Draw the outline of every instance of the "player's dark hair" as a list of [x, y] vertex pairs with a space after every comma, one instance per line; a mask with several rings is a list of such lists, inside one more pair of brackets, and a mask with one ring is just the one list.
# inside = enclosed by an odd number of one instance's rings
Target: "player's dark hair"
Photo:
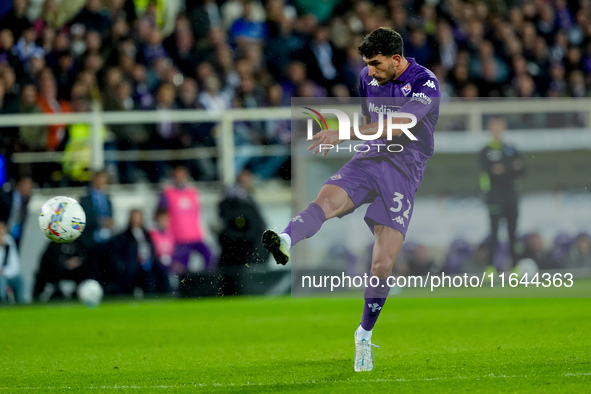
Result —
[[397, 32], [390, 28], [380, 27], [365, 36], [363, 42], [358, 47], [358, 53], [362, 56], [369, 59], [374, 57], [380, 54], [389, 57], [397, 54], [403, 57], [403, 41], [401, 35]]

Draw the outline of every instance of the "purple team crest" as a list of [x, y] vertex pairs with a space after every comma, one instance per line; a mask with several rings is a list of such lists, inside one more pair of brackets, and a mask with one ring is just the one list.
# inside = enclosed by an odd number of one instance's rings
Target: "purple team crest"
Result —
[[410, 93], [411, 89], [411, 87], [410, 83], [408, 83], [403, 87], [401, 88], [403, 89], [401, 89], [404, 95], [406, 96]]

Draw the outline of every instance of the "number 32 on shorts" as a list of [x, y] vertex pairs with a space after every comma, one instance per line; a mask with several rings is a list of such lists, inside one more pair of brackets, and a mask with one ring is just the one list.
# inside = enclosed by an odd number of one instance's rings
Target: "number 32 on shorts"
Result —
[[[393, 199], [395, 206], [390, 207], [390, 211], [396, 213], [401, 211], [403, 203], [404, 195], [395, 191], [395, 196]], [[409, 213], [411, 209], [411, 204], [409, 199], [406, 199], [407, 205], [408, 205], [407, 210], [403, 211], [402, 216], [398, 216], [392, 219], [393, 220], [400, 224], [404, 227], [405, 226], [403, 217], [409, 220]]]

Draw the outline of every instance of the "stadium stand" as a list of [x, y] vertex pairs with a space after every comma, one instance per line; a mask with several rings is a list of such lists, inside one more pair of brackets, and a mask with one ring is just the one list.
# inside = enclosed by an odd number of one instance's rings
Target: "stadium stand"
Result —
[[[97, 101], [103, 109], [116, 111], [189, 108], [223, 109], [286, 105], [292, 95], [355, 95], [358, 74], [363, 65], [356, 52], [356, 45], [362, 36], [378, 26], [391, 26], [404, 34], [406, 54], [434, 70], [441, 81], [442, 97], [587, 97], [591, 81], [591, 10], [588, 2], [480, 1], [364, 1], [326, 2], [319, 8], [317, 2], [273, 0], [266, 1], [192, 1], [102, 0], [74, 1], [44, 0], [14, 0], [12, 6], [1, 9], [0, 20], [0, 113], [35, 112], [68, 112], [85, 100]], [[111, 126], [107, 144], [118, 149], [211, 146], [213, 127], [195, 127], [165, 122], [160, 125]], [[74, 132], [63, 125], [54, 125], [45, 129], [26, 127], [3, 130], [0, 148], [7, 157], [14, 151], [63, 150]], [[261, 122], [242, 122], [236, 132], [240, 135], [240, 144], [266, 144], [287, 139], [284, 127], [267, 127]], [[67, 184], [73, 180], [56, 165], [49, 173], [53, 184]], [[118, 180], [132, 183], [130, 172], [134, 164], [118, 165]], [[160, 181], [147, 167], [149, 181]]]
[[[369, 1], [243, 0], [13, 0], [0, 3], [0, 114], [24, 114], [86, 112], [92, 109], [117, 112], [189, 109], [217, 111], [289, 106], [291, 97], [356, 97], [359, 72], [365, 65], [357, 53], [357, 45], [364, 35], [380, 26], [389, 26], [403, 34], [406, 54], [434, 71], [440, 82], [442, 97], [471, 99], [477, 97], [518, 98], [590, 97], [591, 85], [591, 3], [587, 1], [489, 0], [388, 0]], [[0, 128], [0, 184], [30, 176], [38, 188], [85, 185], [90, 179], [89, 152], [78, 162], [67, 157], [92, 134], [88, 124], [67, 124], [46, 126], [31, 125]], [[165, 115], [156, 123], [108, 124], [99, 135], [105, 151], [154, 151], [217, 146], [220, 132], [215, 123], [176, 122]], [[480, 270], [484, 245], [458, 238], [448, 249], [446, 260], [433, 263], [426, 246], [420, 243], [406, 256], [408, 271], [424, 271], [428, 261], [433, 272], [449, 266], [455, 272]], [[570, 232], [550, 246], [551, 236], [545, 235], [535, 254], [545, 256], [542, 268], [589, 266], [589, 237]], [[239, 120], [232, 124], [236, 148], [290, 143], [290, 121], [271, 118], [267, 120]], [[165, 161], [105, 161], [113, 183], [160, 183], [171, 169]], [[253, 157], [246, 155], [235, 158], [236, 174], [246, 167], [258, 179], [290, 179], [288, 156]], [[207, 156], [185, 162], [194, 181], [220, 181], [217, 167], [222, 158]], [[65, 152], [64, 160], [51, 163], [14, 163], [13, 153]], [[536, 127], [562, 123], [563, 116], [554, 122], [529, 122]], [[580, 127], [583, 123], [575, 114], [566, 126]], [[448, 119], [441, 119], [449, 132], [455, 129]], [[532, 249], [525, 247], [524, 257], [531, 257]]]

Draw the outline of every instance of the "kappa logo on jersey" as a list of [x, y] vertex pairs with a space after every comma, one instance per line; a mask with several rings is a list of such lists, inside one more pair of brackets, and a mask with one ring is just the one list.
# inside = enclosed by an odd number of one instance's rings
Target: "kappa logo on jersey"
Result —
[[404, 219], [400, 216], [395, 217], [397, 218], [391, 219], [393, 220], [397, 222], [397, 223], [403, 225], [401, 226], [405, 227], [404, 223]]
[[343, 178], [341, 174], [336, 174], [332, 176], [331, 175], [331, 180], [335, 181], [338, 180], [339, 180]]
[[304, 223], [303, 218], [302, 220], [301, 215], [296, 215], [295, 217], [291, 219], [291, 222], [295, 222], [298, 221], [302, 223]]
[[382, 309], [382, 308], [378, 303], [374, 303], [372, 304], [368, 304], [368, 306], [374, 314], [377, 311]]
[[422, 85], [425, 86], [426, 86], [431, 88], [435, 90], [436, 90], [436, 87], [433, 80], [428, 80], [427, 82]]
[[404, 95], [406, 96], [410, 93], [411, 89], [411, 87], [410, 83], [408, 83], [403, 87], [401, 88], [403, 89], [401, 89]]
[[372, 81], [371, 81], [367, 84], [370, 86], [377, 86], [375, 87], [379, 86], [379, 84], [375, 78], [373, 78]]

